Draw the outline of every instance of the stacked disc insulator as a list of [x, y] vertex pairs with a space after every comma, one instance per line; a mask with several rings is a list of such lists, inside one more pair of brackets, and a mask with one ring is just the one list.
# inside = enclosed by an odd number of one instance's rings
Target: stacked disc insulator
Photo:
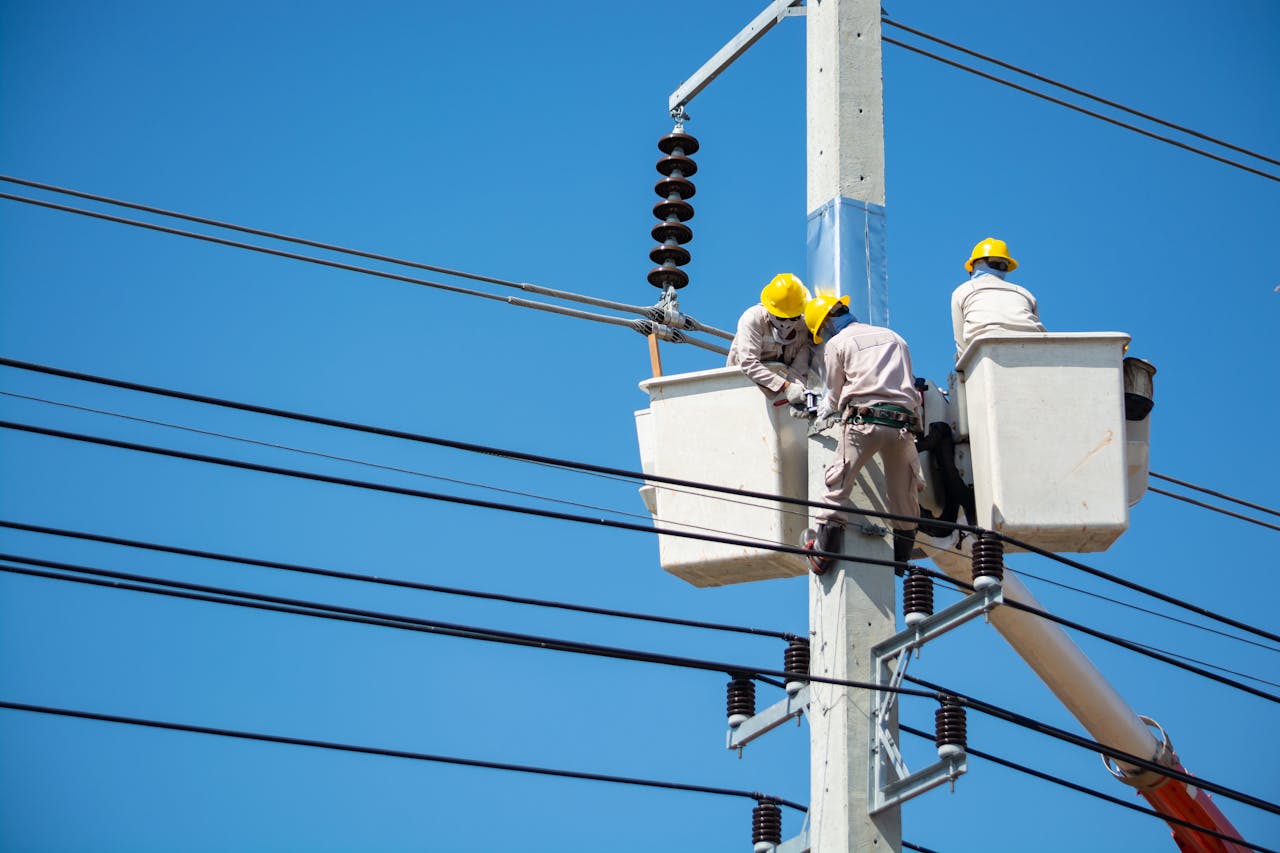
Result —
[[726, 704], [728, 723], [731, 727], [736, 727], [747, 720], [755, 714], [755, 683], [748, 677], [738, 673], [726, 684], [727, 694], [727, 700]]
[[656, 164], [657, 171], [663, 176], [655, 185], [655, 192], [661, 199], [652, 209], [659, 222], [650, 232], [659, 245], [650, 250], [649, 257], [657, 266], [650, 270], [647, 277], [650, 284], [664, 290], [669, 287], [676, 289], [684, 288], [689, 282], [688, 274], [680, 268], [690, 261], [690, 253], [682, 245], [692, 240], [692, 230], [685, 223], [694, 216], [693, 206], [686, 201], [695, 195], [695, 187], [689, 178], [696, 173], [697, 167], [691, 157], [700, 147], [693, 136], [680, 132], [674, 132], [660, 138], [657, 145], [664, 155]]

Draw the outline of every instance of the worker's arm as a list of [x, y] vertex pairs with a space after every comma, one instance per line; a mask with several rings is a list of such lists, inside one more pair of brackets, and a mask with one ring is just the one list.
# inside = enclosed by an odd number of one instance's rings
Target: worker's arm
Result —
[[812, 355], [812, 346], [809, 342], [807, 330], [802, 329], [799, 334], [804, 336], [798, 348], [795, 359], [788, 368], [787, 377], [788, 381], [795, 382], [802, 387], [808, 387], [808, 377]]
[[839, 346], [832, 342], [827, 342], [824, 351], [824, 367], [826, 375], [826, 394], [824, 398], [822, 409], [823, 414], [838, 414], [838, 406], [843, 387], [845, 376], [838, 352]]
[[967, 290], [962, 286], [954, 291], [951, 298], [951, 314], [954, 340], [956, 345], [957, 354], [963, 351], [963, 298], [962, 291]]
[[763, 347], [767, 324], [760, 324], [757, 311], [750, 309], [740, 318], [732, 349], [737, 352], [737, 363], [744, 374], [758, 385], [775, 394], [786, 385], [788, 379], [775, 373], [763, 364], [760, 357]]

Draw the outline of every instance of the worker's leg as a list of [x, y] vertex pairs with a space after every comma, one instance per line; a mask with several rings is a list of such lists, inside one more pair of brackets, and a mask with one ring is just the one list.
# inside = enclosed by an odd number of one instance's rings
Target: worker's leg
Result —
[[[843, 428], [837, 453], [824, 472], [826, 491], [823, 500], [829, 503], [848, 504], [858, 473], [879, 447], [884, 439], [876, 433], [882, 427], [847, 423]], [[839, 509], [819, 508], [814, 514], [818, 524], [815, 538], [811, 546], [819, 551], [838, 552], [842, 551], [844, 526], [847, 522], [847, 514]], [[810, 557], [809, 561], [814, 573], [823, 574], [835, 560], [827, 557]]]
[[[889, 511], [894, 514], [915, 517], [919, 516], [918, 493], [925, 486], [913, 435], [905, 430], [900, 430], [895, 439], [887, 442], [881, 451], [881, 457], [885, 468]], [[917, 522], [893, 520], [894, 552], [893, 559], [897, 562], [909, 562], [916, 536]]]

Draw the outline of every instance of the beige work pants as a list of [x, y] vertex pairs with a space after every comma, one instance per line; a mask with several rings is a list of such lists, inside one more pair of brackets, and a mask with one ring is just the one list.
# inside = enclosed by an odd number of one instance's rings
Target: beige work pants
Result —
[[[918, 494], [924, 484], [913, 434], [902, 428], [867, 424], [844, 424], [840, 443], [832, 463], [825, 470], [825, 482], [827, 489], [824, 500], [830, 503], [848, 504], [858, 474], [876, 453], [880, 454], [885, 471], [888, 511], [899, 515], [919, 516]], [[830, 509], [819, 509], [814, 514], [819, 523], [847, 524], [847, 513]], [[898, 531], [914, 529], [917, 523], [894, 520], [887, 524]]]

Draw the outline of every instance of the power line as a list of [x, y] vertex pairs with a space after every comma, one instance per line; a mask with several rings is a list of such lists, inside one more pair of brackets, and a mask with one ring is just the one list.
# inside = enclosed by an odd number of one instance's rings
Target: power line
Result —
[[[128, 415], [118, 412], [79, 405], [0, 390], [1, 395], [154, 425], [339, 461], [513, 495], [616, 514], [627, 517], [647, 519], [651, 516], [626, 511], [437, 475], [395, 466], [387, 465], [229, 434], [199, 429], [175, 423]], [[1280, 651], [1269, 646], [1168, 615], [1020, 570], [1020, 574], [1048, 584], [1054, 585], [1194, 628], [1273, 651]], [[1145, 644], [1138, 644], [1146, 648], [1234, 675], [1279, 687], [1279, 683]], [[712, 533], [727, 534], [727, 531], [654, 517], [659, 522]], [[761, 538], [737, 534], [744, 538], [756, 541], [769, 541]], [[781, 509], [781, 511], [797, 515], [807, 515], [793, 510]], [[943, 550], [931, 545], [924, 543], [925, 547]]]
[[[1046, 584], [1067, 590], [1191, 628], [1272, 652], [1280, 653], [1280, 648], [1269, 645], [1204, 625], [1186, 620], [1099, 593], [1030, 572], [1020, 566], [1016, 574]], [[925, 549], [964, 556], [960, 550], [942, 548], [918, 539], [917, 544]], [[948, 576], [949, 580], [961, 587], [958, 582]]]
[[1146, 120], [1275, 165], [1280, 165], [1280, 160], [1268, 156], [1135, 109], [1006, 62], [895, 21], [887, 17], [881, 17], [883, 23], [976, 58], [1034, 79]]
[[[1131, 810], [1169, 822], [1265, 853], [1277, 853], [1277, 851], [1247, 842], [1214, 829], [1202, 826], [1172, 815], [1167, 815], [1145, 806], [1107, 794], [1065, 779], [1060, 776], [1040, 771], [1028, 766], [991, 754], [970, 746], [965, 746], [967, 754], [989, 761], [996, 764]], [[934, 742], [936, 737], [928, 732], [899, 723], [898, 730]]]
[[[683, 479], [449, 439], [226, 399], [105, 377], [0, 356], [0, 365], [123, 389], [348, 430], [536, 464], [624, 478], [643, 483], [658, 483], [804, 507], [850, 509], [840, 505]], [[1280, 643], [1280, 635], [1243, 622], [1010, 536], [971, 525], [928, 520], [942, 526], [968, 533], [989, 532], [1020, 548], [1212, 620]], [[875, 518], [919, 522], [921, 518], [855, 507], [854, 511]], [[778, 550], [794, 553], [783, 546], [774, 546]]]
[[[725, 544], [742, 545], [802, 556], [829, 555], [825, 552], [769, 542], [754, 542], [737, 538], [594, 518], [547, 510], [381, 484], [183, 451], [0, 420], [0, 427], [134, 451], [276, 475], [498, 510], [661, 535], [669, 535]], [[1139, 645], [1009, 600], [1009, 606], [1036, 614], [1191, 672], [1262, 698], [1280, 703], [1280, 697], [1152, 651]], [[899, 562], [869, 557], [858, 557], [832, 552], [829, 556], [851, 562], [898, 568]]]
[[[0, 572], [235, 606], [476, 640], [707, 671], [793, 679], [794, 673], [743, 665], [597, 645], [397, 615], [361, 615], [377, 613], [310, 601], [293, 604], [273, 603], [298, 600], [234, 590], [213, 594], [188, 590], [217, 590], [221, 588], [39, 559], [0, 555], [0, 559], [43, 565], [102, 577], [79, 577], [39, 569], [0, 564]], [[907, 675], [905, 679], [930, 689], [926, 691], [808, 674], [806, 681], [867, 690], [877, 690], [939, 701], [948, 696], [973, 709], [1017, 725], [1151, 771], [1280, 815], [1279, 805], [1096, 742], [985, 701]], [[119, 578], [137, 578], [141, 584]], [[169, 588], [142, 584], [162, 584]]]
[[367, 575], [294, 563], [263, 559], [92, 533], [23, 523], [0, 519], [0, 527], [11, 529], [198, 558], [256, 566], [298, 573], [391, 586], [428, 592], [489, 600], [681, 626], [755, 635], [785, 640], [796, 639], [798, 635], [781, 631], [598, 607], [587, 605], [453, 587], [375, 575]]
[[[0, 193], [0, 198], [94, 218], [284, 258], [417, 285], [462, 295], [467, 295], [586, 320], [625, 327], [646, 335], [660, 331], [655, 322], [647, 319], [632, 320], [513, 297], [505, 297], [478, 290], [310, 256], [256, 245], [87, 210], [7, 193]], [[687, 336], [681, 331], [672, 329], [662, 337], [674, 343], [687, 343], [726, 356], [728, 349]]]
[[35, 434], [191, 461], [269, 474], [476, 507], [652, 534], [666, 535], [732, 545], [742, 545], [805, 557], [824, 556], [839, 560], [895, 568], [906, 565], [895, 561], [823, 551], [770, 542], [748, 540], [601, 518], [594, 518], [563, 512], [434, 492], [291, 469], [119, 440], [1, 420], [0, 427]]
[[[414, 470], [264, 441], [106, 410], [5, 391], [0, 391], [1, 395], [138, 422], [303, 454], [416, 476], [543, 501], [612, 513], [627, 517], [647, 519], [651, 516], [517, 490], [436, 475]], [[1020, 574], [1051, 585], [1057, 586], [1194, 628], [1273, 651], [1280, 651], [1269, 646], [1168, 615], [1020, 570]], [[1233, 670], [1192, 657], [1171, 652], [1144, 644], [1139, 645], [1231, 674], [1279, 687], [1279, 683]], [[714, 533], [728, 534], [727, 531], [654, 517], [659, 522]], [[769, 541], [761, 538], [739, 534], [744, 538], [757, 541]], [[353, 575], [347, 579], [366, 580], [365, 576]], [[807, 515], [793, 510], [780, 510], [797, 515]], [[925, 547], [944, 551], [926, 543]], [[785, 635], [788, 639], [795, 635]]]
[[1119, 120], [1024, 86], [887, 36], [881, 36], [883, 41], [975, 75], [1050, 102], [1160, 141], [1273, 181], [1280, 182], [1280, 177], [1233, 160]]
[[[730, 662], [717, 661], [610, 646], [362, 609], [136, 574], [18, 555], [0, 554], [0, 572], [232, 606], [472, 640], [727, 674], [742, 674], [794, 680], [797, 673]], [[874, 689], [938, 701], [940, 694], [909, 688], [898, 688], [808, 674], [803, 677], [807, 681], [868, 690]], [[22, 563], [76, 574], [69, 575], [37, 568], [25, 568], [11, 563]]]
[[806, 813], [806, 806], [774, 795], [735, 789], [596, 773], [558, 769], [377, 747], [181, 723], [0, 700], [0, 708], [13, 710], [209, 735], [413, 760], [427, 762], [582, 780], [736, 797], [778, 804]]
[[[109, 410], [73, 404], [41, 397], [0, 390], [0, 395], [78, 411], [103, 415], [124, 420], [213, 437], [381, 470], [404, 474], [467, 487], [607, 513], [691, 529], [715, 533], [728, 533], [718, 529], [629, 511], [466, 480], [380, 463], [226, 433], [201, 429], [171, 422], [131, 415]], [[770, 541], [761, 537], [739, 534], [745, 538], [757, 541]]]
[[1152, 486], [1148, 486], [1148, 491], [1171, 498], [1227, 516], [1242, 520], [1269, 529], [1280, 531], [1280, 525], [1274, 524], [1197, 500]]
[[1185, 487], [1247, 507], [1280, 517], [1280, 510], [1270, 508], [1217, 491], [1156, 472], [1150, 472], [1151, 477]]
[[[1208, 671], [1172, 657], [1167, 653], [1150, 646], [1133, 642], [1112, 634], [1098, 630], [1038, 608], [1007, 598], [1001, 605], [1037, 616], [1139, 654], [1273, 702], [1280, 703], [1280, 695], [1276, 695]], [[974, 587], [935, 570], [929, 569], [915, 569], [969, 591], [973, 591]], [[1261, 682], [1265, 679], [1244, 676]], [[1208, 664], [1219, 670], [1223, 668]]]
[[937, 690], [974, 709], [1027, 729], [1093, 752], [1101, 753], [1115, 760], [1163, 775], [1191, 786], [1200, 788], [1274, 814], [1280, 814], [1280, 805], [1227, 787], [1161, 764], [1151, 759], [1124, 752], [1099, 742], [989, 703], [911, 675], [905, 675], [903, 680], [928, 688]]
[[[521, 282], [458, 270], [278, 233], [185, 213], [7, 175], [0, 175], [0, 181], [126, 208], [319, 249], [493, 284], [552, 297], [645, 316], [652, 320], [661, 321], [665, 315], [660, 307], [634, 305]], [[682, 315], [684, 330], [705, 332], [732, 341], [733, 335], [725, 331], [706, 325], [686, 315]]]

